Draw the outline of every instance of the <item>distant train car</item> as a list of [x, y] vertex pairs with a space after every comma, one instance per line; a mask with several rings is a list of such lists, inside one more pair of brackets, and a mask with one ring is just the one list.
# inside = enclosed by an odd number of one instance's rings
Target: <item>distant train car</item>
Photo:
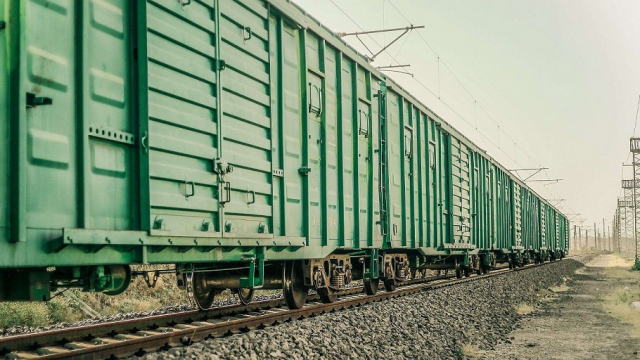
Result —
[[250, 302], [254, 289], [283, 289], [289, 307], [303, 307], [309, 288], [316, 290], [324, 301], [330, 301], [354, 279], [363, 279], [367, 293], [376, 293], [381, 280], [389, 292], [400, 282], [427, 269], [455, 269], [458, 275], [487, 271], [501, 261], [517, 266], [527, 262], [561, 258], [568, 250], [568, 228], [566, 218], [488, 155], [302, 10], [284, 0], [1, 1], [0, 57], [0, 206], [0, 300], [48, 300], [52, 291], [66, 286], [110, 294], [121, 294], [131, 281], [131, 264], [176, 264], [178, 281], [202, 309], [210, 306], [216, 294], [227, 288], [236, 290], [242, 301]]

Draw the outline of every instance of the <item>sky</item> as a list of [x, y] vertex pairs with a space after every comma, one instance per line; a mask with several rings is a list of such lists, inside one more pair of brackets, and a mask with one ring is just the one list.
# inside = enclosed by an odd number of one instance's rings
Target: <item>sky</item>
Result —
[[[632, 178], [632, 168], [622, 168], [622, 162], [631, 163], [629, 140], [634, 130], [640, 92], [640, 0], [292, 0], [336, 33], [405, 27], [411, 24], [426, 27], [411, 31], [374, 60], [374, 66], [409, 64], [404, 70], [412, 74], [386, 73], [411, 93], [509, 169], [548, 168], [530, 179], [564, 179], [558, 182], [527, 182], [533, 189], [575, 220], [583, 220], [584, 227], [602, 227], [603, 218], [610, 226], [615, 210], [617, 197], [622, 195], [621, 178]], [[374, 53], [400, 33], [386, 33], [360, 37]], [[355, 36], [343, 38], [362, 53], [368, 52]], [[532, 171], [518, 171], [522, 178], [532, 175]], [[640, 126], [635, 133], [640, 137]]]

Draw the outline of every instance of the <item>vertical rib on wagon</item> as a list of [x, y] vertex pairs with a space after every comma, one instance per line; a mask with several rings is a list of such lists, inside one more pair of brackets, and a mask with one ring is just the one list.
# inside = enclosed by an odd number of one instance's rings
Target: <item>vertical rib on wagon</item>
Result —
[[10, 196], [9, 171], [10, 144], [14, 141], [10, 141], [9, 124], [10, 115], [12, 108], [10, 105], [10, 88], [10, 69], [13, 64], [11, 58], [18, 53], [10, 48], [13, 44], [10, 37], [11, 24], [11, 17], [10, 1], [0, 0], [0, 64], [4, 64], [0, 68], [0, 178], [0, 216], [0, 244], [10, 240], [9, 224], [10, 216], [9, 212], [12, 196]]

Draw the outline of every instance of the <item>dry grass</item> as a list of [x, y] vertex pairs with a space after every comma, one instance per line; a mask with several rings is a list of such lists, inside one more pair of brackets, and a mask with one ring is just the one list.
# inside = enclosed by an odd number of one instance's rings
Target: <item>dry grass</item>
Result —
[[631, 307], [632, 302], [640, 301], [640, 288], [635, 280], [640, 278], [640, 274], [628, 270], [617, 268], [606, 269], [607, 277], [620, 279], [631, 280], [631, 284], [627, 283], [627, 286], [620, 286], [615, 288], [602, 298], [602, 302], [604, 309], [614, 317], [625, 323], [632, 325], [634, 329], [632, 334], [637, 337], [640, 337], [640, 311]]
[[554, 287], [550, 287], [549, 290], [555, 293], [561, 292], [565, 292], [569, 290], [569, 287], [563, 284], [563, 285], [556, 286]]
[[531, 313], [535, 310], [534, 307], [524, 303], [522, 303], [517, 306], [516, 311], [517, 314], [522, 316], [527, 315]]
[[478, 359], [479, 357], [479, 351], [477, 347], [477, 346], [470, 344], [466, 344], [461, 348], [460, 353], [460, 357], [463, 359]]
[[[107, 316], [122, 313], [149, 311], [161, 307], [188, 303], [185, 292], [178, 289], [176, 285], [175, 275], [171, 274], [161, 275], [155, 288], [149, 288], [142, 278], [138, 277], [134, 279], [126, 292], [117, 296], [110, 296], [99, 293], [87, 293], [73, 288], [45, 303], [37, 302], [32, 303], [26, 302], [10, 302], [0, 303], [0, 328], [15, 326], [29, 326], [33, 327], [44, 326], [60, 322], [76, 322], [91, 316], [87, 313], [97, 313], [102, 316]], [[161, 266], [139, 266], [134, 270], [154, 270]], [[90, 311], [86, 311], [86, 307], [90, 308]]]
[[631, 265], [627, 268], [616, 267], [614, 268], [607, 268], [606, 273], [608, 278], [619, 279], [623, 279], [640, 280], [640, 272], [630, 270]]

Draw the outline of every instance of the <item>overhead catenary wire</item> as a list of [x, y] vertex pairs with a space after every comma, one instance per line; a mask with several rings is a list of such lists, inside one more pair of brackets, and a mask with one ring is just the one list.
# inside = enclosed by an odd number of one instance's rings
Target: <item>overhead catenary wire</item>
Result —
[[[441, 99], [439, 95], [437, 94], [422, 82], [414, 76], [412, 78], [422, 87], [426, 90], [432, 95], [440, 100], [440, 102], [444, 105], [457, 116], [473, 128], [476, 128], [476, 125], [472, 123], [463, 116], [450, 105], [448, 103]], [[518, 162], [506, 152], [497, 144], [481, 131], [477, 129], [478, 134], [480, 135], [490, 143], [498, 150], [517, 165], [523, 166]], [[333, 0], [328, 0], [342, 13], [355, 25], [364, 32], [364, 28], [361, 26], [350, 16]], [[388, 50], [383, 51], [390, 57], [392, 58], [395, 63], [399, 65], [401, 64]], [[381, 47], [383, 46], [370, 36], [371, 35], [366, 34], [369, 39], [377, 45]], [[389, 0], [385, 0], [389, 2], [389, 4], [393, 5]]]
[[[500, 146], [500, 132], [504, 133], [507, 138], [533, 163], [541, 167], [540, 163], [533, 158], [530, 153], [523, 149], [513, 137], [504, 130], [504, 129], [494, 118], [477, 100], [464, 85], [451, 69], [439, 56], [435, 50], [426, 40], [419, 31], [417, 34], [425, 44], [437, 57], [438, 63], [442, 62], [442, 66], [454, 77], [456, 81], [474, 101], [474, 118], [472, 122], [455, 109], [437, 94], [415, 76], [410, 73], [414, 81], [442, 103], [448, 109], [471, 127], [476, 130], [476, 132], [516, 165], [523, 167], [519, 162]], [[478, 126], [477, 111], [477, 107], [498, 127], [498, 144], [488, 136], [483, 133]], [[364, 28], [350, 16], [333, 0], [328, 0], [358, 28], [364, 32]], [[554, 187], [547, 187], [543, 186], [539, 188], [546, 191], [550, 197], [560, 197]], [[384, 2], [388, 2], [410, 25], [411, 21], [393, 4], [392, 0], [383, 0], [383, 10], [384, 8]], [[401, 65], [397, 58], [387, 50], [383, 50], [393, 61], [396, 65]], [[367, 33], [367, 37], [378, 46], [382, 48], [383, 46]], [[438, 74], [438, 94], [440, 91], [439, 84], [440, 78], [440, 74]], [[550, 189], [554, 190], [556, 194], [555, 196]], [[366, 44], [362, 44], [367, 48]]]
[[[425, 44], [434, 54], [437, 58], [438, 66], [438, 85], [440, 89], [440, 76], [439, 71], [440, 64], [448, 70], [456, 81], [462, 88], [473, 100], [475, 106], [479, 106], [491, 121], [498, 126], [498, 130], [505, 134], [513, 143], [517, 147], [532, 161], [537, 165], [541, 166], [532, 156], [519, 145], [517, 141], [510, 136], [507, 132], [503, 130], [499, 123], [488, 112], [481, 104], [477, 103], [477, 100], [459, 78], [446, 63], [435, 50], [426, 40], [419, 31], [417, 33], [420, 38]], [[392, 0], [386, 0], [396, 11], [406, 22], [411, 23], [411, 21], [393, 4]]]
[[[474, 101], [474, 127], [478, 133], [486, 139], [499, 150], [515, 163], [520, 164], [500, 148], [500, 141], [499, 137], [497, 145], [486, 136], [478, 129], [477, 120], [477, 109], [479, 106], [481, 110], [498, 128], [498, 138], [501, 132], [530, 160], [537, 165], [541, 167], [541, 164], [533, 158], [533, 156], [529, 153], [507, 132], [503, 128], [487, 110], [477, 100], [469, 90], [429, 43], [418, 30], [417, 34], [422, 41], [433, 53], [436, 56], [438, 69], [438, 99], [458, 116], [464, 120], [469, 124], [469, 122], [456, 111], [452, 110], [450, 106], [441, 99], [440, 92], [440, 64], [452, 75], [455, 80], [472, 100]], [[392, 0], [383, 0], [388, 2], [404, 20], [411, 24], [412, 23], [404, 13], [394, 4]], [[544, 188], [549, 194], [553, 196], [552, 192], [546, 185]], [[555, 187], [551, 187], [556, 194], [557, 197], [557, 191]], [[548, 171], [545, 168], [545, 174], [549, 177]], [[414, 79], [417, 81], [420, 83], [418, 79]], [[639, 100], [639, 107], [640, 105], [640, 98]], [[421, 85], [426, 88], [422, 83]]]

